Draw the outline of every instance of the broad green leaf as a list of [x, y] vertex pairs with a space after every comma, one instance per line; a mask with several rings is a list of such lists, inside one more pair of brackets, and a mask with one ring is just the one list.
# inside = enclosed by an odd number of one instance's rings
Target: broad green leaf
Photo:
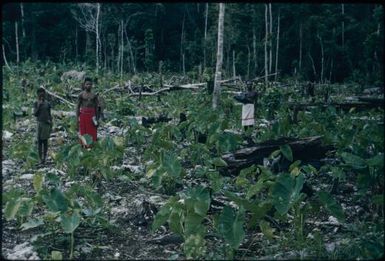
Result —
[[69, 215], [69, 214], [66, 213], [61, 215], [61, 222], [60, 222], [64, 232], [67, 233], [73, 233], [80, 223], [81, 217], [78, 211], [73, 211], [73, 213]]
[[209, 209], [211, 200], [210, 195], [208, 189], [200, 186], [199, 187], [193, 188], [188, 190], [186, 194], [185, 204], [187, 208], [188, 209], [195, 212], [197, 214], [204, 217]]
[[379, 206], [384, 205], [384, 196], [383, 194], [379, 194], [377, 195], [373, 195], [372, 200], [374, 204], [379, 205]]
[[260, 192], [263, 187], [264, 189], [264, 180], [260, 180], [255, 184], [251, 185], [247, 191], [246, 198], [247, 199], [249, 199], [256, 194]]
[[33, 186], [36, 192], [39, 193], [41, 191], [43, 182], [44, 180], [44, 178], [42, 174], [35, 174], [33, 178]]
[[184, 218], [183, 211], [178, 205], [177, 207], [173, 207], [172, 211], [169, 217], [169, 223], [171, 231], [172, 231], [178, 234], [183, 235], [183, 228]]
[[293, 176], [297, 176], [301, 173], [299, 168], [297, 167], [293, 168], [290, 172], [290, 174], [295, 175]]
[[18, 211], [21, 204], [21, 200], [18, 198], [14, 199], [11, 199], [7, 202], [5, 207], [4, 214], [5, 217], [7, 221], [14, 219], [16, 214]]
[[[65, 158], [71, 160], [76, 160], [76, 158], [79, 162], [79, 157], [82, 155], [81, 146], [80, 144], [77, 144], [71, 147], [70, 148], [68, 154]], [[72, 163], [74, 162], [69, 162]]]
[[213, 172], [211, 170], [207, 175], [210, 180], [210, 185], [213, 190], [213, 192], [217, 192], [221, 190], [219, 189], [222, 189], [224, 182], [222, 177], [217, 171]]
[[312, 166], [313, 165], [308, 164], [308, 165], [302, 167], [302, 169], [306, 172], [304, 173], [311, 174], [316, 174], [318, 173], [317, 169]]
[[250, 184], [250, 181], [244, 177], [243, 177], [239, 175], [236, 179], [236, 183], [235, 181], [236, 186], [241, 187], [239, 188], [246, 187]]
[[353, 154], [344, 152], [341, 155], [344, 161], [354, 169], [363, 169], [367, 168], [367, 164], [366, 164], [365, 160], [358, 156], [354, 155]]
[[44, 224], [44, 222], [42, 218], [40, 218], [36, 219], [32, 218], [27, 221], [28, 222], [23, 223], [20, 227], [23, 231], [28, 229], [37, 227]]
[[30, 216], [32, 212], [34, 204], [34, 203], [31, 198], [22, 198], [20, 199], [21, 203], [18, 212], [19, 215], [25, 217]]
[[67, 211], [68, 207], [68, 200], [60, 190], [56, 188], [53, 188], [50, 192], [46, 193], [43, 193], [43, 197], [42, 195], [43, 200], [46, 204], [49, 209], [54, 212], [59, 211], [63, 213], [63, 212]]
[[54, 260], [63, 260], [62, 253], [59, 251], [52, 251], [51, 254], [51, 259]]
[[237, 213], [231, 208], [227, 206], [225, 206], [219, 218], [217, 228], [219, 232], [224, 238], [227, 243], [234, 249], [238, 249], [244, 238], [245, 234], [243, 227], [244, 219], [244, 209], [241, 207]]
[[184, 229], [185, 227], [184, 234], [186, 235], [195, 234], [199, 231], [200, 231], [204, 228], [202, 224], [201, 224], [203, 220], [204, 217], [195, 213], [188, 213], [186, 217], [185, 216]]
[[241, 170], [239, 176], [247, 177], [247, 176], [255, 173], [257, 168], [255, 167], [257, 166], [253, 165], [249, 167]]
[[276, 150], [272, 152], [269, 157], [271, 159], [276, 157], [280, 154], [281, 150]]
[[300, 192], [303, 186], [304, 182], [304, 178], [303, 174], [299, 174], [296, 178], [291, 175], [287, 174], [283, 174], [278, 177], [276, 182], [272, 188], [272, 194], [273, 204], [276, 209], [280, 215], [286, 214], [291, 207], [300, 199]]
[[[169, 217], [171, 212], [171, 208], [169, 205], [169, 203], [166, 203], [165, 205], [161, 207], [159, 211], [157, 213], [152, 224], [152, 226], [151, 228], [153, 233], [155, 231], [168, 220]], [[172, 200], [171, 198], [170, 200]]]
[[342, 208], [340, 204], [338, 204], [336, 200], [328, 193], [323, 191], [321, 191], [317, 193], [317, 194], [320, 201], [327, 210], [339, 220], [342, 222], [345, 220], [345, 215]]
[[285, 158], [290, 161], [293, 161], [293, 156], [292, 151], [289, 145], [285, 144], [286, 145], [280, 146], [280, 150]]
[[242, 207], [247, 210], [252, 211], [255, 207], [256, 206], [255, 202], [252, 202], [237, 195], [233, 193], [226, 191], [224, 191], [225, 196], [229, 198], [230, 200], [235, 202], [239, 207]]
[[273, 232], [274, 234], [274, 229], [272, 229], [267, 221], [263, 220], [261, 220], [259, 224], [261, 230], [264, 235], [270, 240], [272, 240], [274, 235]]
[[212, 161], [212, 164], [217, 167], [227, 167], [228, 165], [224, 160], [218, 157], [216, 159], [215, 157]]
[[293, 169], [298, 168], [299, 168], [299, 167], [301, 163], [301, 161], [300, 160], [296, 160], [296, 161], [292, 163], [289, 167], [289, 171], [290, 173]]
[[367, 160], [367, 163], [368, 165], [373, 167], [384, 168], [384, 154], [382, 153], [380, 153], [375, 156]]
[[162, 162], [162, 167], [166, 170], [168, 174], [174, 177], [178, 177], [181, 175], [182, 171], [182, 167], [180, 163], [173, 154], [165, 154], [163, 159]]
[[249, 228], [256, 226], [259, 221], [263, 218], [272, 207], [271, 203], [267, 201], [264, 201], [257, 204], [253, 204], [252, 208], [250, 210], [252, 214], [250, 221], [248, 223], [248, 227], [251, 227]]

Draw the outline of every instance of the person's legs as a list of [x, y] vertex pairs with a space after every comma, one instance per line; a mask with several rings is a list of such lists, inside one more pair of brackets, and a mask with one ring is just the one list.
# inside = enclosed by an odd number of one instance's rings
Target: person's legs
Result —
[[244, 127], [244, 138], [247, 142], [249, 144], [254, 144], [254, 143], [251, 136], [252, 134], [253, 129], [253, 125], [247, 125], [245, 126]]
[[43, 146], [43, 163], [45, 163], [47, 157], [48, 145], [48, 139], [44, 139], [46, 140], [42, 140]]
[[43, 140], [39, 139], [38, 138], [37, 144], [38, 142], [38, 154], [40, 162], [42, 162], [43, 156]]

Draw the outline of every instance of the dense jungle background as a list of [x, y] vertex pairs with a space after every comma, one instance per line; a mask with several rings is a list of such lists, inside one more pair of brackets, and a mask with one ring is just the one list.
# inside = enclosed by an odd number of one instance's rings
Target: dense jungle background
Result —
[[[380, 259], [384, 251], [384, 9], [380, 4], [187, 3], [5, 3], [2, 7], [2, 256], [8, 259], [337, 259]], [[79, 143], [75, 125], [75, 106], [85, 76], [94, 80], [93, 90], [102, 99], [103, 115], [98, 131], [98, 141], [93, 143], [89, 136], [84, 137], [92, 146], [91, 150], [83, 149]], [[36, 140], [36, 120], [31, 111], [38, 87], [44, 87], [52, 107], [53, 127], [49, 143], [48, 162], [44, 165], [38, 164]], [[250, 83], [258, 94], [254, 127], [246, 132], [241, 125], [241, 104], [238, 99]]]

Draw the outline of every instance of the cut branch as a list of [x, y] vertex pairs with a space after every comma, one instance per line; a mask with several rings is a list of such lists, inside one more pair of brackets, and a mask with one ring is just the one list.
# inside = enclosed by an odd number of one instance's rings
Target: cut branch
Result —
[[41, 88], [43, 88], [46, 92], [48, 94], [51, 96], [52, 96], [72, 106], [75, 106], [75, 104], [63, 98], [56, 94], [49, 91], [45, 88], [42, 85]]

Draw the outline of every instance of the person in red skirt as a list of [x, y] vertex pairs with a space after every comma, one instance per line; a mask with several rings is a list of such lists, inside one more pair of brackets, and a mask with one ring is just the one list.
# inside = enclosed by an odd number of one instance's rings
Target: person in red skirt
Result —
[[[94, 143], [97, 139], [97, 129], [99, 117], [98, 112], [99, 101], [97, 95], [91, 92], [92, 86], [92, 80], [89, 78], [85, 78], [83, 85], [83, 90], [78, 97], [77, 110], [76, 109], [77, 123], [77, 130], [81, 136], [87, 134], [91, 135]], [[88, 147], [84, 143], [81, 138], [81, 142], [83, 146]]]

